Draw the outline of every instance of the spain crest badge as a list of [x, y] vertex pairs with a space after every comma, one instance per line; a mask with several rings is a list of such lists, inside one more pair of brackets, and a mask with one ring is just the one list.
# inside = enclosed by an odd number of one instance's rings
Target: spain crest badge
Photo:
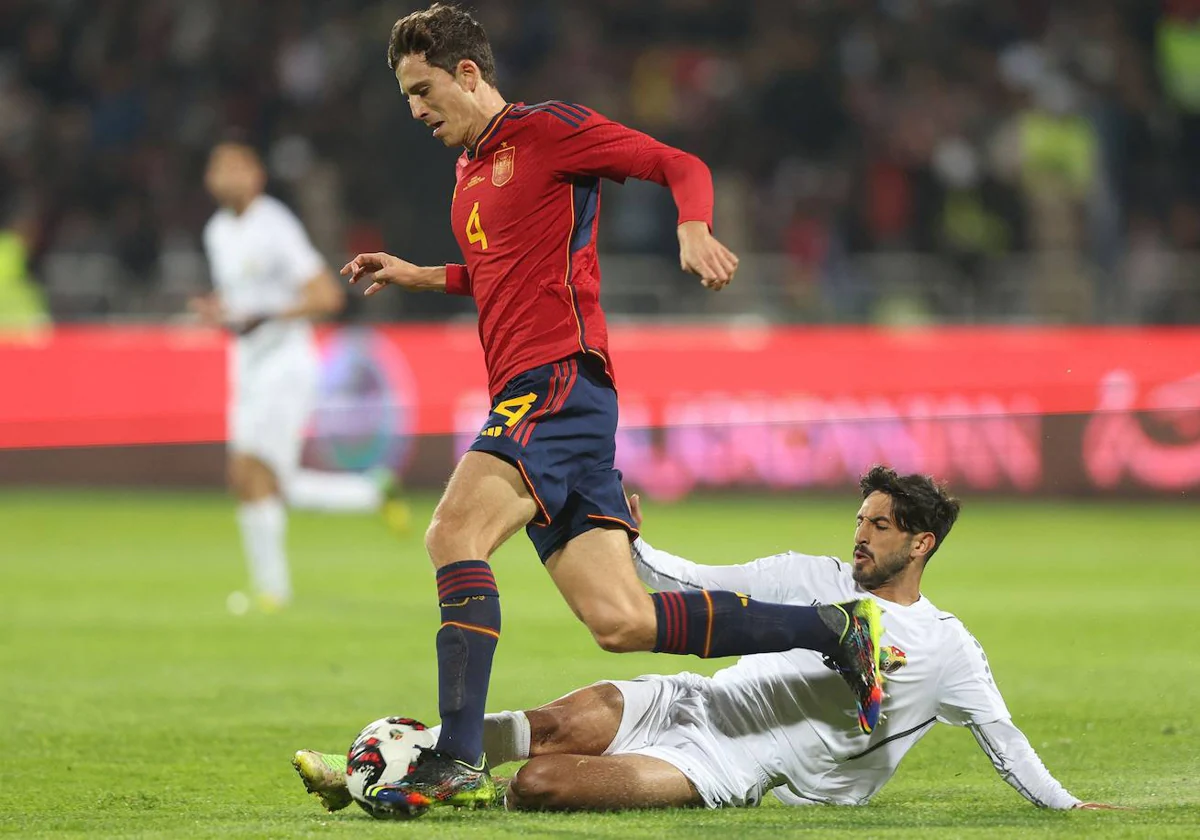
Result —
[[515, 168], [515, 147], [508, 146], [497, 150], [493, 156], [491, 180], [494, 186], [500, 187], [506, 184], [512, 179]]

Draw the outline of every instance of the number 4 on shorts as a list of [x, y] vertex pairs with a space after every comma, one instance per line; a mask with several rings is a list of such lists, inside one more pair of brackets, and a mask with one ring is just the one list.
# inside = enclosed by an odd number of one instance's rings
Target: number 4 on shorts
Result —
[[526, 395], [509, 399], [497, 404], [491, 411], [506, 418], [505, 426], [510, 428], [520, 421], [530, 409], [537, 399], [537, 395], [531, 392]]

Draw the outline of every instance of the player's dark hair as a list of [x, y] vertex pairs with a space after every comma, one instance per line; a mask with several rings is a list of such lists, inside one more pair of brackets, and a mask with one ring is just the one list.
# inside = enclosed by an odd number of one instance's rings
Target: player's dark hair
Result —
[[428, 65], [442, 69], [453, 75], [460, 61], [467, 59], [474, 61], [479, 68], [483, 79], [491, 85], [496, 86], [495, 60], [486, 32], [471, 14], [453, 5], [435, 2], [427, 9], [411, 13], [397, 20], [392, 29], [388, 46], [388, 66], [394, 73], [401, 58], [407, 55], [423, 54]]
[[860, 478], [860, 490], [864, 499], [875, 492], [882, 492], [892, 499], [893, 517], [898, 527], [909, 533], [932, 532], [936, 540], [933, 548], [926, 557], [926, 561], [936, 552], [956, 521], [961, 505], [959, 500], [950, 496], [945, 487], [935, 482], [931, 477], [917, 474], [900, 476], [893, 469], [877, 464]]

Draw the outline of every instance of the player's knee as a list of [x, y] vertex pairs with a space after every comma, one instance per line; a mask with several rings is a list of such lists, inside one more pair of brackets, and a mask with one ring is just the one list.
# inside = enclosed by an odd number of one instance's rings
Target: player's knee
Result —
[[231, 493], [241, 502], [253, 502], [258, 500], [269, 493], [262, 475], [264, 468], [252, 459], [244, 456], [239, 456], [230, 460], [227, 469], [227, 479]]
[[613, 683], [600, 682], [539, 708], [525, 712], [531, 731], [530, 753], [535, 757], [561, 754], [580, 755], [599, 755], [604, 753], [615, 737], [623, 717], [624, 697]]
[[560, 768], [556, 768], [556, 762], [542, 758], [533, 758], [522, 767], [511, 780], [506, 797], [507, 808], [518, 810], [536, 810], [554, 808], [558, 803], [561, 791], [560, 786], [563, 774]]
[[560, 706], [552, 704], [549, 706], [529, 711], [526, 715], [531, 731], [531, 755], [535, 757], [554, 754], [579, 752], [571, 738], [573, 730], [570, 724], [570, 712]]
[[435, 513], [425, 533], [425, 548], [435, 567], [439, 567], [463, 559], [487, 559], [470, 557], [470, 547], [465, 543], [461, 527], [455, 527], [453, 519]]
[[652, 606], [649, 613], [631, 606], [620, 609], [608, 609], [584, 615], [584, 620], [598, 645], [605, 651], [619, 653], [651, 650], [654, 644], [656, 631]]
[[614, 653], [636, 652], [648, 650], [647, 646], [641, 641], [638, 635], [629, 632], [624, 628], [615, 628], [607, 631], [593, 631], [593, 636], [596, 642], [604, 651]]
[[227, 463], [226, 470], [226, 482], [229, 489], [232, 494], [240, 498], [242, 494], [242, 488], [244, 481], [240, 462], [236, 460], [231, 460]]

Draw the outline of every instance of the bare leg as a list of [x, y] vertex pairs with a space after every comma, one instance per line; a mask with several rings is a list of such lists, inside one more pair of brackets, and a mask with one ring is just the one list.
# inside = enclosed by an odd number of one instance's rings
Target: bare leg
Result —
[[602, 649], [614, 652], [650, 651], [656, 642], [657, 621], [653, 602], [638, 578], [631, 558], [628, 535], [624, 530], [597, 528], [576, 536], [547, 560], [546, 568], [572, 611], [585, 623]]
[[531, 729], [530, 757], [563, 754], [601, 756], [614, 740], [618, 731], [623, 711], [624, 699], [619, 689], [610, 683], [600, 683], [579, 690], [525, 713]]
[[464, 560], [489, 560], [493, 552], [534, 517], [538, 510], [515, 466], [491, 454], [469, 451], [460, 460], [435, 511], [425, 538], [426, 546], [435, 569]]
[[552, 755], [533, 758], [521, 768], [511, 782], [506, 799], [508, 807], [517, 810], [584, 810], [601, 811], [646, 808], [673, 808], [702, 806], [703, 801], [692, 784], [683, 773], [669, 763], [653, 757], [638, 755], [593, 756], [571, 755]]
[[[439, 711], [442, 723], [436, 750], [471, 766], [483, 753], [483, 721], [493, 655], [500, 636], [501, 616], [499, 593], [488, 561], [493, 551], [533, 517], [536, 507], [516, 468], [500, 458], [477, 452], [467, 452], [460, 461], [435, 512], [424, 541], [437, 573], [437, 588], [442, 622], [436, 637], [439, 680]], [[410, 776], [418, 775], [421, 760]]]
[[227, 466], [227, 477], [231, 491], [239, 502], [251, 503], [280, 495], [278, 480], [272, 468], [264, 461], [253, 455], [234, 452], [229, 455]]
[[268, 597], [280, 605], [290, 599], [291, 587], [285, 544], [286, 513], [279, 491], [276, 475], [268, 464], [252, 455], [234, 452], [229, 456], [228, 473], [230, 486], [238, 502], [238, 519], [252, 585], [258, 595]]

